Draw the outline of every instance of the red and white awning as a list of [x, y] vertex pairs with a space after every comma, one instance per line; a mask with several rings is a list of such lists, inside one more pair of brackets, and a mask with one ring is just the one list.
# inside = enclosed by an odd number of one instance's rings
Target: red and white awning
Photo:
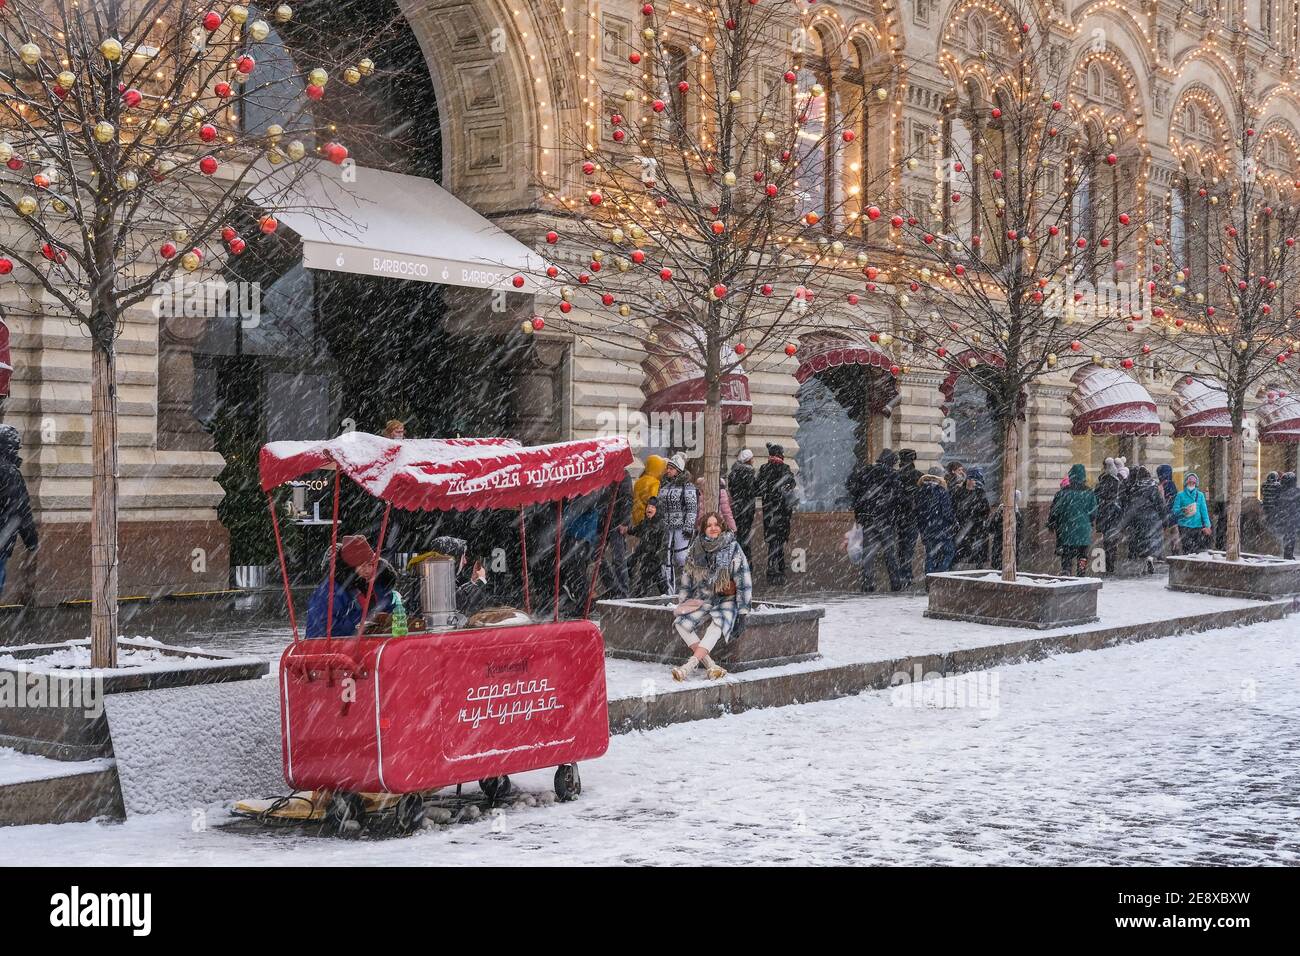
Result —
[[[699, 337], [695, 329], [684, 320], [680, 323], [665, 321], [656, 325], [654, 341], [647, 346], [647, 354], [641, 365], [646, 376], [644, 412], [688, 416], [702, 415], [707, 403], [708, 385], [696, 357], [700, 352]], [[748, 424], [752, 419], [752, 407], [747, 376], [740, 367], [721, 375], [720, 395], [723, 424]]]
[[1189, 376], [1180, 381], [1174, 392], [1174, 437], [1194, 437], [1226, 438], [1230, 436], [1232, 425], [1228, 407], [1226, 394], [1218, 384]]
[[1257, 409], [1258, 441], [1267, 444], [1291, 444], [1300, 443], [1300, 397], [1279, 391], [1270, 393], [1266, 401]]
[[1075, 388], [1070, 396], [1073, 424], [1072, 433], [1076, 435], [1092, 434], [1143, 436], [1159, 435], [1161, 425], [1156, 405], [1145, 388], [1129, 376], [1118, 370], [1090, 364], [1073, 375]]
[[878, 387], [873, 387], [870, 395], [871, 412], [888, 416], [890, 408], [901, 398], [896, 379], [891, 372], [897, 361], [868, 342], [857, 340], [843, 333], [827, 332], [811, 332], [800, 337], [799, 352], [800, 364], [795, 373], [796, 380], [801, 384], [820, 373], [839, 367], [856, 366], [879, 369], [888, 374], [877, 377]]

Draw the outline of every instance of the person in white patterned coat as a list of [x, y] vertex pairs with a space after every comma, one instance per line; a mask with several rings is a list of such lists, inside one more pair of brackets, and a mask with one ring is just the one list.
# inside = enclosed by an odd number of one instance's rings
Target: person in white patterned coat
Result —
[[667, 464], [657, 493], [659, 512], [663, 519], [668, 538], [668, 564], [666, 568], [670, 588], [675, 588], [691, 542], [695, 535], [699, 505], [699, 491], [687, 472], [685, 455], [679, 452], [671, 457]]
[[682, 682], [697, 665], [704, 664], [710, 679], [719, 679], [727, 674], [709, 655], [719, 640], [728, 640], [734, 636], [752, 607], [752, 578], [748, 561], [733, 533], [725, 530], [723, 518], [716, 511], [704, 515], [701, 533], [690, 546], [679, 583], [674, 625], [678, 634], [691, 650], [692, 656], [682, 665], [671, 669], [672, 677]]

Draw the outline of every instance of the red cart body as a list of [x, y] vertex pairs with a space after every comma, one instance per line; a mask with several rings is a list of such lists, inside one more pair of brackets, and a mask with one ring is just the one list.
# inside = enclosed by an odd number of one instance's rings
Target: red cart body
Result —
[[331, 641], [328, 655], [321, 640], [292, 643], [282, 655], [280, 675], [284, 775], [295, 789], [325, 788], [364, 792], [407, 793], [585, 760], [603, 755], [609, 740], [603, 640], [597, 627], [586, 620], [387, 637], [367, 637]]

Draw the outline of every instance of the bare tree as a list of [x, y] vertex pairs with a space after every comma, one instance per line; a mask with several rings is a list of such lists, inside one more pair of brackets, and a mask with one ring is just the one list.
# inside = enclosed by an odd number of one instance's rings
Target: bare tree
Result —
[[1300, 249], [1296, 248], [1300, 209], [1295, 201], [1272, 202], [1268, 194], [1291, 196], [1299, 185], [1296, 158], [1287, 147], [1271, 161], [1263, 155], [1275, 131], [1257, 128], [1262, 111], [1241, 86], [1235, 94], [1235, 124], [1230, 147], [1217, 172], [1179, 184], [1195, 197], [1196, 215], [1185, 222], [1186, 245], [1204, 250], [1204, 264], [1188, 262], [1187, 250], [1176, 241], [1153, 270], [1153, 285], [1168, 307], [1158, 322], [1158, 355], [1170, 369], [1184, 375], [1209, 376], [1224, 390], [1230, 422], [1225, 541], [1227, 561], [1241, 561], [1241, 520], [1248, 402], [1274, 381], [1292, 374], [1300, 324], [1297, 291], [1300, 280]]
[[[314, 34], [287, 3], [276, 7], [263, 20], [238, 3], [216, 10], [190, 0], [5, 0], [0, 9], [0, 207], [8, 215], [0, 239], [0, 274], [30, 291], [32, 310], [61, 315], [85, 328], [91, 344], [92, 485], [91, 502], [91, 629], [93, 666], [114, 666], [116, 655], [118, 582], [117, 418], [114, 346], [128, 311], [149, 301], [158, 286], [178, 274], [212, 275], [223, 257], [242, 253], [247, 243], [238, 226], [275, 231], [276, 219], [267, 211], [250, 213], [244, 205], [249, 189], [258, 186], [268, 207], [276, 196], [290, 197], [301, 180], [348, 159], [348, 148], [338, 142], [330, 102], [375, 69], [362, 51], [369, 38]], [[310, 51], [311, 63], [280, 55], [275, 69], [258, 66], [258, 54], [295, 48]]]
[[1066, 52], [1034, 9], [1025, 4], [1019, 29], [1007, 38], [989, 89], [957, 77], [943, 136], [935, 134], [934, 187], [929, 205], [903, 209], [890, 217], [900, 251], [889, 277], [897, 330], [914, 348], [908, 364], [965, 374], [985, 393], [1000, 436], [1002, 468], [999, 498], [1002, 521], [1001, 553], [1003, 580], [1016, 580], [1015, 481], [1027, 390], [1036, 382], [1077, 366], [1108, 361], [1118, 347], [1113, 333], [1146, 320], [1128, 278], [1135, 275], [1137, 214], [1111, 174], [1122, 161], [1116, 133], [1101, 117], [1087, 118], [1065, 71]]
[[[853, 275], [867, 263], [872, 228], [891, 177], [886, 169], [873, 176], [863, 131], [872, 110], [888, 110], [895, 66], [865, 69], [850, 92], [820, 68], [832, 55], [793, 5], [744, 0], [705, 0], [690, 7], [645, 3], [640, 32], [626, 53], [630, 68], [610, 71], [600, 92], [601, 114], [596, 128], [562, 144], [570, 183], [542, 184], [560, 202], [561, 222], [546, 238], [556, 247], [548, 273], [559, 291], [554, 321], [594, 342], [641, 349], [659, 360], [692, 370], [705, 383], [703, 476], [707, 506], [716, 504], [722, 467], [724, 382], [743, 370], [747, 357], [796, 352], [798, 335], [817, 329], [865, 330]], [[576, 302], [596, 310], [596, 321], [569, 319]]]

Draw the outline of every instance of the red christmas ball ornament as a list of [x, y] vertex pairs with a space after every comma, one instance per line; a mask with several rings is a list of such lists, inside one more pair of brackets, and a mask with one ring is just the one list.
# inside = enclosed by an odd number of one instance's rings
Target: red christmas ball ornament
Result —
[[1070, 349], [1075, 352], [1080, 351], [1083, 347], [1081, 342], [1079, 340], [1075, 340], [1070, 343]]
[[923, 236], [923, 241], [927, 244], [933, 244], [935, 238], [933, 234], [927, 233]]
[[786, 71], [783, 76], [784, 81], [788, 84], [794, 84], [798, 78], [794, 71]]
[[1056, 137], [1060, 131], [1056, 127], [1051, 127], [1048, 131], [1049, 137]]
[[955, 267], [954, 272], [956, 276], [961, 277], [965, 275], [966, 270], [964, 266], [959, 264]]
[[221, 25], [223, 19], [221, 15], [214, 11], [209, 11], [202, 17], [202, 24], [205, 30], [212, 32], [216, 31]]
[[742, 342], [735, 344], [734, 349], [735, 354], [742, 355], [746, 352], [746, 345]]
[[1099, 241], [1099, 245], [1103, 248], [1108, 248], [1110, 244], [1110, 238], [1104, 237]]
[[964, 165], [959, 161], [953, 164], [954, 171], [959, 173], [964, 171]]
[[591, 278], [590, 274], [584, 272], [579, 274], [578, 279], [579, 284], [583, 284], [584, 285], [589, 284]]
[[37, 173], [32, 179], [34, 185], [39, 189], [47, 189], [50, 184], [50, 180], [48, 176]]
[[259, 229], [264, 234], [271, 234], [275, 232], [278, 227], [278, 222], [273, 216], [265, 215], [259, 221]]
[[723, 284], [717, 284], [713, 287], [712, 292], [715, 298], [720, 299], [724, 298], [728, 292], [727, 287]]
[[349, 156], [349, 151], [343, 144], [336, 142], [330, 142], [324, 148], [324, 152], [327, 159], [332, 163], [336, 165], [341, 165]]
[[1106, 160], [1107, 164], [1113, 166], [1117, 164], [1118, 160], [1117, 154], [1111, 153], [1106, 156]]
[[567, 314], [571, 311], [573, 307], [571, 302], [565, 301], [561, 301], [559, 305], [560, 311], [565, 314]]
[[596, 169], [595, 162], [587, 161], [582, 164], [582, 170], [585, 175], [590, 176], [594, 174]]
[[512, 285], [516, 288], [522, 288], [525, 284], [525, 278], [521, 275], [516, 275], [511, 279]]
[[765, 188], [765, 192], [768, 198], [775, 198], [778, 194], [778, 187], [774, 184], [768, 184]]
[[641, 11], [643, 15], [648, 17], [653, 16], [654, 12], [654, 8], [652, 4], [646, 2], [643, 6]]
[[666, 108], [666, 103], [662, 100], [658, 100], [653, 101], [652, 106], [653, 111], [657, 113], [662, 113]]
[[1289, 237], [1285, 240], [1285, 244], [1289, 247], [1293, 247], [1295, 245], [1295, 241], [1294, 237]]
[[1021, 28], [1021, 34], [1028, 34], [1030, 31], [1030, 25], [1027, 23], [1022, 23]]
[[615, 141], [620, 143], [624, 141], [626, 137], [626, 132], [622, 128], [618, 128], [613, 131], [612, 137]]
[[1049, 235], [1054, 236], [1058, 235], [1060, 230], [1056, 225], [1053, 225], [1048, 228]]
[[901, 228], [904, 222], [903, 217], [896, 215], [891, 218], [890, 222], [893, 229], [897, 229]]
[[951, 194], [951, 200], [954, 204], [960, 202], [961, 198], [961, 194], [956, 192]]
[[726, 18], [725, 25], [728, 30], [736, 30], [736, 20], [733, 18]]
[[175, 257], [177, 253], [177, 248], [172, 242], [168, 241], [162, 244], [159, 250], [160, 256], [165, 260], [169, 260]]
[[603, 195], [598, 191], [594, 191], [589, 196], [589, 203], [593, 206], [599, 206], [603, 201]]
[[551, 264], [546, 270], [546, 275], [550, 278], [554, 279], [554, 278], [558, 277], [559, 272], [558, 268]]
[[1146, 344], [1141, 345], [1141, 350], [1144, 355], [1151, 353], [1151, 347]]
[[1129, 358], [1122, 359], [1121, 365], [1126, 369], [1132, 369], [1135, 363], [1133, 359]]
[[236, 68], [239, 73], [246, 75], [251, 74], [256, 66], [256, 62], [252, 56], [246, 54], [239, 57], [236, 62]]
[[868, 266], [864, 268], [864, 275], [870, 280], [875, 280], [878, 275], [878, 268], [873, 266]]
[[540, 316], [534, 316], [531, 321], [535, 331], [541, 331], [545, 326], [545, 320]]
[[875, 332], [871, 332], [868, 337], [870, 342], [875, 343], [879, 343], [879, 333]]
[[1131, 220], [1130, 217], [1127, 213], [1121, 213], [1118, 218], [1119, 218], [1119, 222], [1123, 225], [1129, 225]]
[[865, 288], [867, 292], [874, 293], [877, 289], [877, 285], [873, 282], [866, 282]]
[[1206, 312], [1207, 316], [1212, 317], [1215, 313], [1215, 307], [1211, 306], [1206, 308]]
[[632, 252], [631, 257], [632, 261], [637, 264], [641, 264], [645, 262], [646, 258], [646, 254], [643, 250], [637, 249]]
[[1080, 249], [1085, 249], [1088, 243], [1086, 238], [1081, 237], [1076, 240], [1076, 246]]
[[766, 283], [762, 285], [760, 290], [762, 295], [770, 297], [773, 293], [774, 289], [772, 285]]
[[1001, 169], [994, 169], [992, 175], [994, 179], [1000, 181], [1003, 177], [1003, 173]]
[[218, 137], [218, 131], [214, 125], [205, 123], [200, 127], [199, 134], [199, 138], [204, 142], [212, 142]]
[[845, 130], [842, 134], [842, 140], [846, 143], [850, 143], [854, 141], [855, 137], [854, 131], [850, 130]]
[[138, 89], [130, 88], [125, 91], [122, 95], [122, 100], [124, 105], [129, 108], [133, 108], [139, 105], [143, 98], [142, 94]]
[[891, 375], [897, 377], [901, 372], [901, 367], [895, 364], [889, 367], [889, 371]]
[[607, 292], [602, 295], [602, 303], [607, 307], [611, 306], [615, 303], [615, 298], [612, 294]]
[[794, 356], [797, 351], [797, 346], [792, 343], [788, 343], [784, 348], [785, 354], [788, 356]]
[[237, 255], [241, 255], [246, 249], [246, 242], [242, 237], [236, 236], [229, 242], [228, 246], [232, 254]]
[[323, 98], [324, 92], [324, 87], [310, 84], [305, 87], [305, 92], [308, 98], [314, 101], [319, 101]]
[[719, 220], [716, 220], [711, 223], [711, 230], [714, 235], [722, 236], [725, 232], [725, 224]]
[[0, 275], [9, 275], [13, 270], [13, 262], [9, 259], [4, 257], [0, 257]]
[[224, 226], [221, 231], [222, 240], [228, 243], [229, 242], [236, 237], [237, 233], [233, 227], [229, 226]]
[[947, 349], [944, 347], [940, 347], [936, 349], [936, 353], [938, 357], [943, 358], [949, 354]]
[[1177, 318], [1174, 323], [1175, 327], [1181, 328], [1185, 325], [1185, 321], [1181, 318]]
[[1051, 109], [1054, 111], [1058, 111], [1062, 109], [1062, 104], [1059, 100], [1051, 102]]
[[214, 91], [217, 96], [225, 99], [231, 95], [232, 89], [229, 83], [224, 81], [214, 84]]
[[677, 88], [680, 93], [685, 93], [689, 91], [690, 85], [688, 81], [682, 80], [677, 84]]
[[1006, 231], [1006, 239], [1010, 241], [1015, 241], [1018, 237], [1018, 232], [1014, 229], [1010, 229]]
[[662, 281], [671, 281], [673, 274], [672, 269], [665, 267], [660, 270], [659, 275]]
[[559, 238], [558, 233], [552, 230], [547, 232], [545, 238], [547, 243], [553, 245], [557, 243]]
[[1002, 118], [1002, 112], [1000, 108], [995, 107], [991, 111], [991, 115], [994, 120]]
[[1246, 133], [1247, 137], [1253, 137], [1255, 134], [1255, 130], [1252, 128], [1247, 128]]
[[855, 306], [859, 303], [859, 296], [855, 293], [848, 293], [847, 300], [848, 304]]
[[220, 165], [214, 156], [208, 155], [201, 159], [199, 165], [200, 171], [206, 175], [214, 175]]
[[68, 255], [66, 251], [48, 242], [42, 244], [41, 251], [44, 258], [50, 261], [55, 262], [60, 264], [66, 261]]
[[907, 224], [910, 226], [916, 226], [918, 223], [918, 219], [914, 216], [909, 216], [907, 219]]
[[867, 208], [866, 213], [869, 220], [874, 221], [878, 220], [881, 215], [881, 210], [873, 205]]
[[640, 63], [642, 58], [641, 53], [634, 51], [629, 55], [629, 62], [635, 65]]

